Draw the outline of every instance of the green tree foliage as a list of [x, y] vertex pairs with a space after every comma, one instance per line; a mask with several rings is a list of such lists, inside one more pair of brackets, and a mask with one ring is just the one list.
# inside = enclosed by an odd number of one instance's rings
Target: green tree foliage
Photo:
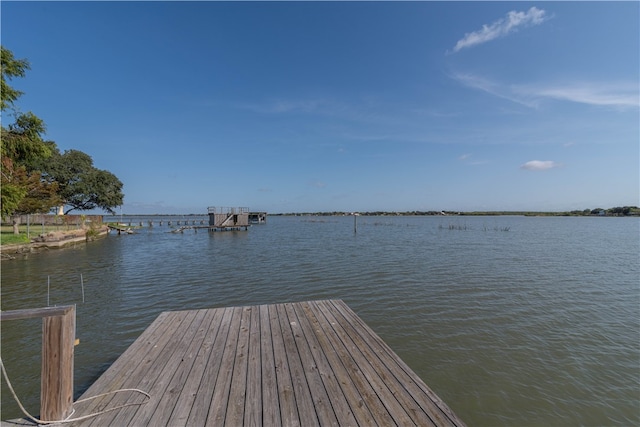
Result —
[[608, 213], [613, 215], [620, 216], [626, 216], [633, 212], [638, 210], [639, 209], [635, 206], [626, 206], [622, 207], [615, 207], [608, 209]]
[[80, 151], [70, 150], [61, 155], [54, 141], [43, 140], [46, 129], [44, 122], [33, 113], [21, 113], [16, 111], [14, 103], [23, 93], [9, 86], [9, 81], [16, 77], [24, 77], [26, 71], [30, 68], [27, 60], [15, 58], [12, 52], [2, 46], [1, 57], [1, 74], [2, 78], [1, 99], [1, 108], [3, 112], [11, 107], [16, 122], [1, 128], [0, 146], [1, 150], [1, 201], [0, 210], [3, 218], [14, 214], [43, 213], [48, 211], [53, 207], [65, 204], [71, 207], [65, 213], [76, 209], [85, 210], [101, 208], [113, 214], [115, 207], [123, 203], [122, 182], [110, 172], [95, 168], [90, 156]]
[[34, 172], [28, 173], [25, 166], [14, 166], [13, 161], [8, 157], [2, 156], [2, 166], [1, 183], [2, 187], [1, 196], [2, 217], [17, 214], [42, 213], [49, 211], [54, 206], [61, 204], [61, 198], [57, 195], [58, 185], [56, 182], [48, 182], [42, 179], [40, 172]]
[[[43, 181], [40, 172], [30, 166], [36, 163], [41, 163], [51, 155], [50, 143], [43, 141], [42, 137], [46, 131], [45, 123], [31, 112], [25, 113], [14, 112], [15, 121], [6, 128], [2, 125], [0, 137], [1, 165], [0, 212], [3, 217], [18, 213], [46, 212], [60, 200], [56, 195], [57, 185], [49, 182]], [[15, 77], [24, 77], [26, 70], [30, 68], [27, 60], [14, 58], [13, 53], [1, 46], [1, 99], [0, 110], [4, 112], [10, 107], [14, 107], [14, 103], [22, 93], [9, 85], [8, 81]]]
[[7, 129], [2, 128], [2, 136], [1, 140], [2, 148], [2, 155], [8, 157], [19, 165], [25, 166], [29, 166], [47, 159], [52, 153], [51, 146], [52, 142], [45, 142], [42, 137], [46, 131], [46, 128], [43, 121], [32, 113], [30, 112], [23, 114], [17, 114], [15, 123], [9, 125]]
[[30, 67], [29, 62], [25, 59], [15, 59], [13, 53], [4, 47], [0, 47], [1, 85], [1, 95], [0, 110], [4, 111], [8, 107], [13, 105], [14, 101], [22, 95], [23, 93], [13, 88], [8, 84], [8, 80], [11, 80], [15, 77], [24, 77], [26, 72]]
[[85, 153], [77, 150], [68, 150], [61, 154], [56, 150], [52, 156], [43, 167], [44, 174], [50, 181], [59, 184], [58, 193], [64, 204], [70, 207], [65, 214], [73, 210], [88, 210], [100, 208], [110, 213], [115, 213], [114, 208], [122, 204], [124, 196], [122, 192], [123, 184], [115, 175], [108, 171], [95, 168], [91, 157]]
[[15, 168], [12, 160], [6, 156], [2, 156], [2, 167], [0, 177], [1, 194], [0, 201], [0, 212], [3, 218], [12, 214], [17, 208], [28, 192], [28, 190], [25, 185], [26, 177], [26, 172], [24, 167]]

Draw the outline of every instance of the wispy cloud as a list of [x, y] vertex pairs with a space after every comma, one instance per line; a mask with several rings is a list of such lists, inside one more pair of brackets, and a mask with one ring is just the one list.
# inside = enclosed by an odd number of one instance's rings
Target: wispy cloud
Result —
[[565, 101], [595, 106], [623, 108], [640, 107], [640, 88], [637, 82], [585, 82], [562, 84], [502, 84], [470, 73], [455, 73], [450, 76], [464, 85], [525, 106], [536, 108], [545, 100], [552, 100]]
[[530, 98], [547, 98], [598, 106], [631, 107], [638, 107], [640, 103], [639, 89], [637, 83], [588, 83], [548, 86], [538, 86], [534, 85], [516, 86], [512, 89], [514, 93]]
[[533, 160], [527, 162], [520, 166], [521, 170], [522, 169], [533, 171], [541, 171], [548, 170], [554, 168], [560, 167], [562, 165], [554, 161], [546, 160], [548, 161]]
[[451, 77], [466, 86], [475, 89], [480, 90], [495, 96], [523, 105], [530, 107], [537, 107], [538, 102], [530, 96], [525, 96], [523, 93], [519, 94], [510, 87], [470, 73], [454, 73]]
[[244, 104], [239, 107], [259, 113], [268, 114], [293, 113], [310, 113], [319, 111], [326, 107], [327, 102], [319, 99], [312, 99], [308, 100], [275, 100], [271, 102], [258, 104]]
[[527, 27], [541, 24], [549, 18], [545, 10], [542, 10], [532, 6], [528, 11], [524, 12], [511, 11], [507, 13], [506, 17], [498, 20], [489, 25], [483, 25], [481, 30], [465, 34], [463, 38], [458, 41], [453, 49], [454, 53], [466, 48], [472, 47], [507, 35], [517, 30], [521, 27]]
[[458, 159], [468, 165], [472, 165], [474, 166], [479, 165], [483, 165], [489, 163], [487, 160], [480, 160], [472, 159], [472, 154], [466, 153], [458, 157]]
[[250, 103], [237, 104], [236, 107], [242, 110], [247, 110], [258, 114], [275, 115], [285, 115], [289, 114], [310, 115], [321, 117], [326, 117], [358, 122], [373, 123], [379, 124], [384, 123], [397, 122], [397, 117], [389, 112], [391, 108], [387, 105], [375, 103], [365, 99], [358, 99], [351, 101], [347, 101], [340, 99], [334, 99], [328, 98], [290, 99], [281, 99]]

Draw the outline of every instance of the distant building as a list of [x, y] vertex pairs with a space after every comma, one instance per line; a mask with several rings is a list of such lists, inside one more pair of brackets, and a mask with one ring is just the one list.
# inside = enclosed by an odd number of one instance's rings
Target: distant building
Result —
[[224, 228], [249, 227], [249, 208], [245, 207], [237, 207], [232, 208], [228, 207], [208, 207], [209, 223], [209, 227]]

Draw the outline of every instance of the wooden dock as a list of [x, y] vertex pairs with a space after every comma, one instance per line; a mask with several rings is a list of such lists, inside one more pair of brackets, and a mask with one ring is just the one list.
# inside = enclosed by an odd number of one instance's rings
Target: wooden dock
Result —
[[136, 388], [147, 392], [151, 398], [130, 390], [74, 405], [76, 418], [125, 404], [140, 403], [70, 424], [76, 426], [202, 426], [206, 425], [297, 426], [334, 425], [344, 426], [405, 425], [434, 426], [461, 426], [465, 425], [431, 389], [340, 299], [308, 302], [168, 312], [163, 312], [84, 394], [80, 399], [120, 389]]

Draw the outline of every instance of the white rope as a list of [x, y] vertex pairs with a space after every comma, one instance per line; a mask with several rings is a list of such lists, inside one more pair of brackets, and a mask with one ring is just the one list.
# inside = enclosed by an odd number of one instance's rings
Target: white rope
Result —
[[7, 373], [4, 364], [0, 356], [0, 366], [2, 370], [3, 376], [16, 402], [25, 416], [32, 421], [38, 424], [47, 425], [45, 424], [67, 423], [84, 420], [90, 418], [112, 411], [126, 407], [136, 405], [141, 405], [146, 403], [152, 398], [147, 392], [133, 388], [121, 389], [101, 394], [76, 401], [75, 403], [83, 402], [116, 393], [128, 391], [141, 393], [148, 399], [143, 402], [137, 403], [128, 403], [76, 418], [70, 418], [75, 412], [75, 408], [65, 420], [49, 421], [39, 419], [31, 415], [23, 406], [14, 390]]

